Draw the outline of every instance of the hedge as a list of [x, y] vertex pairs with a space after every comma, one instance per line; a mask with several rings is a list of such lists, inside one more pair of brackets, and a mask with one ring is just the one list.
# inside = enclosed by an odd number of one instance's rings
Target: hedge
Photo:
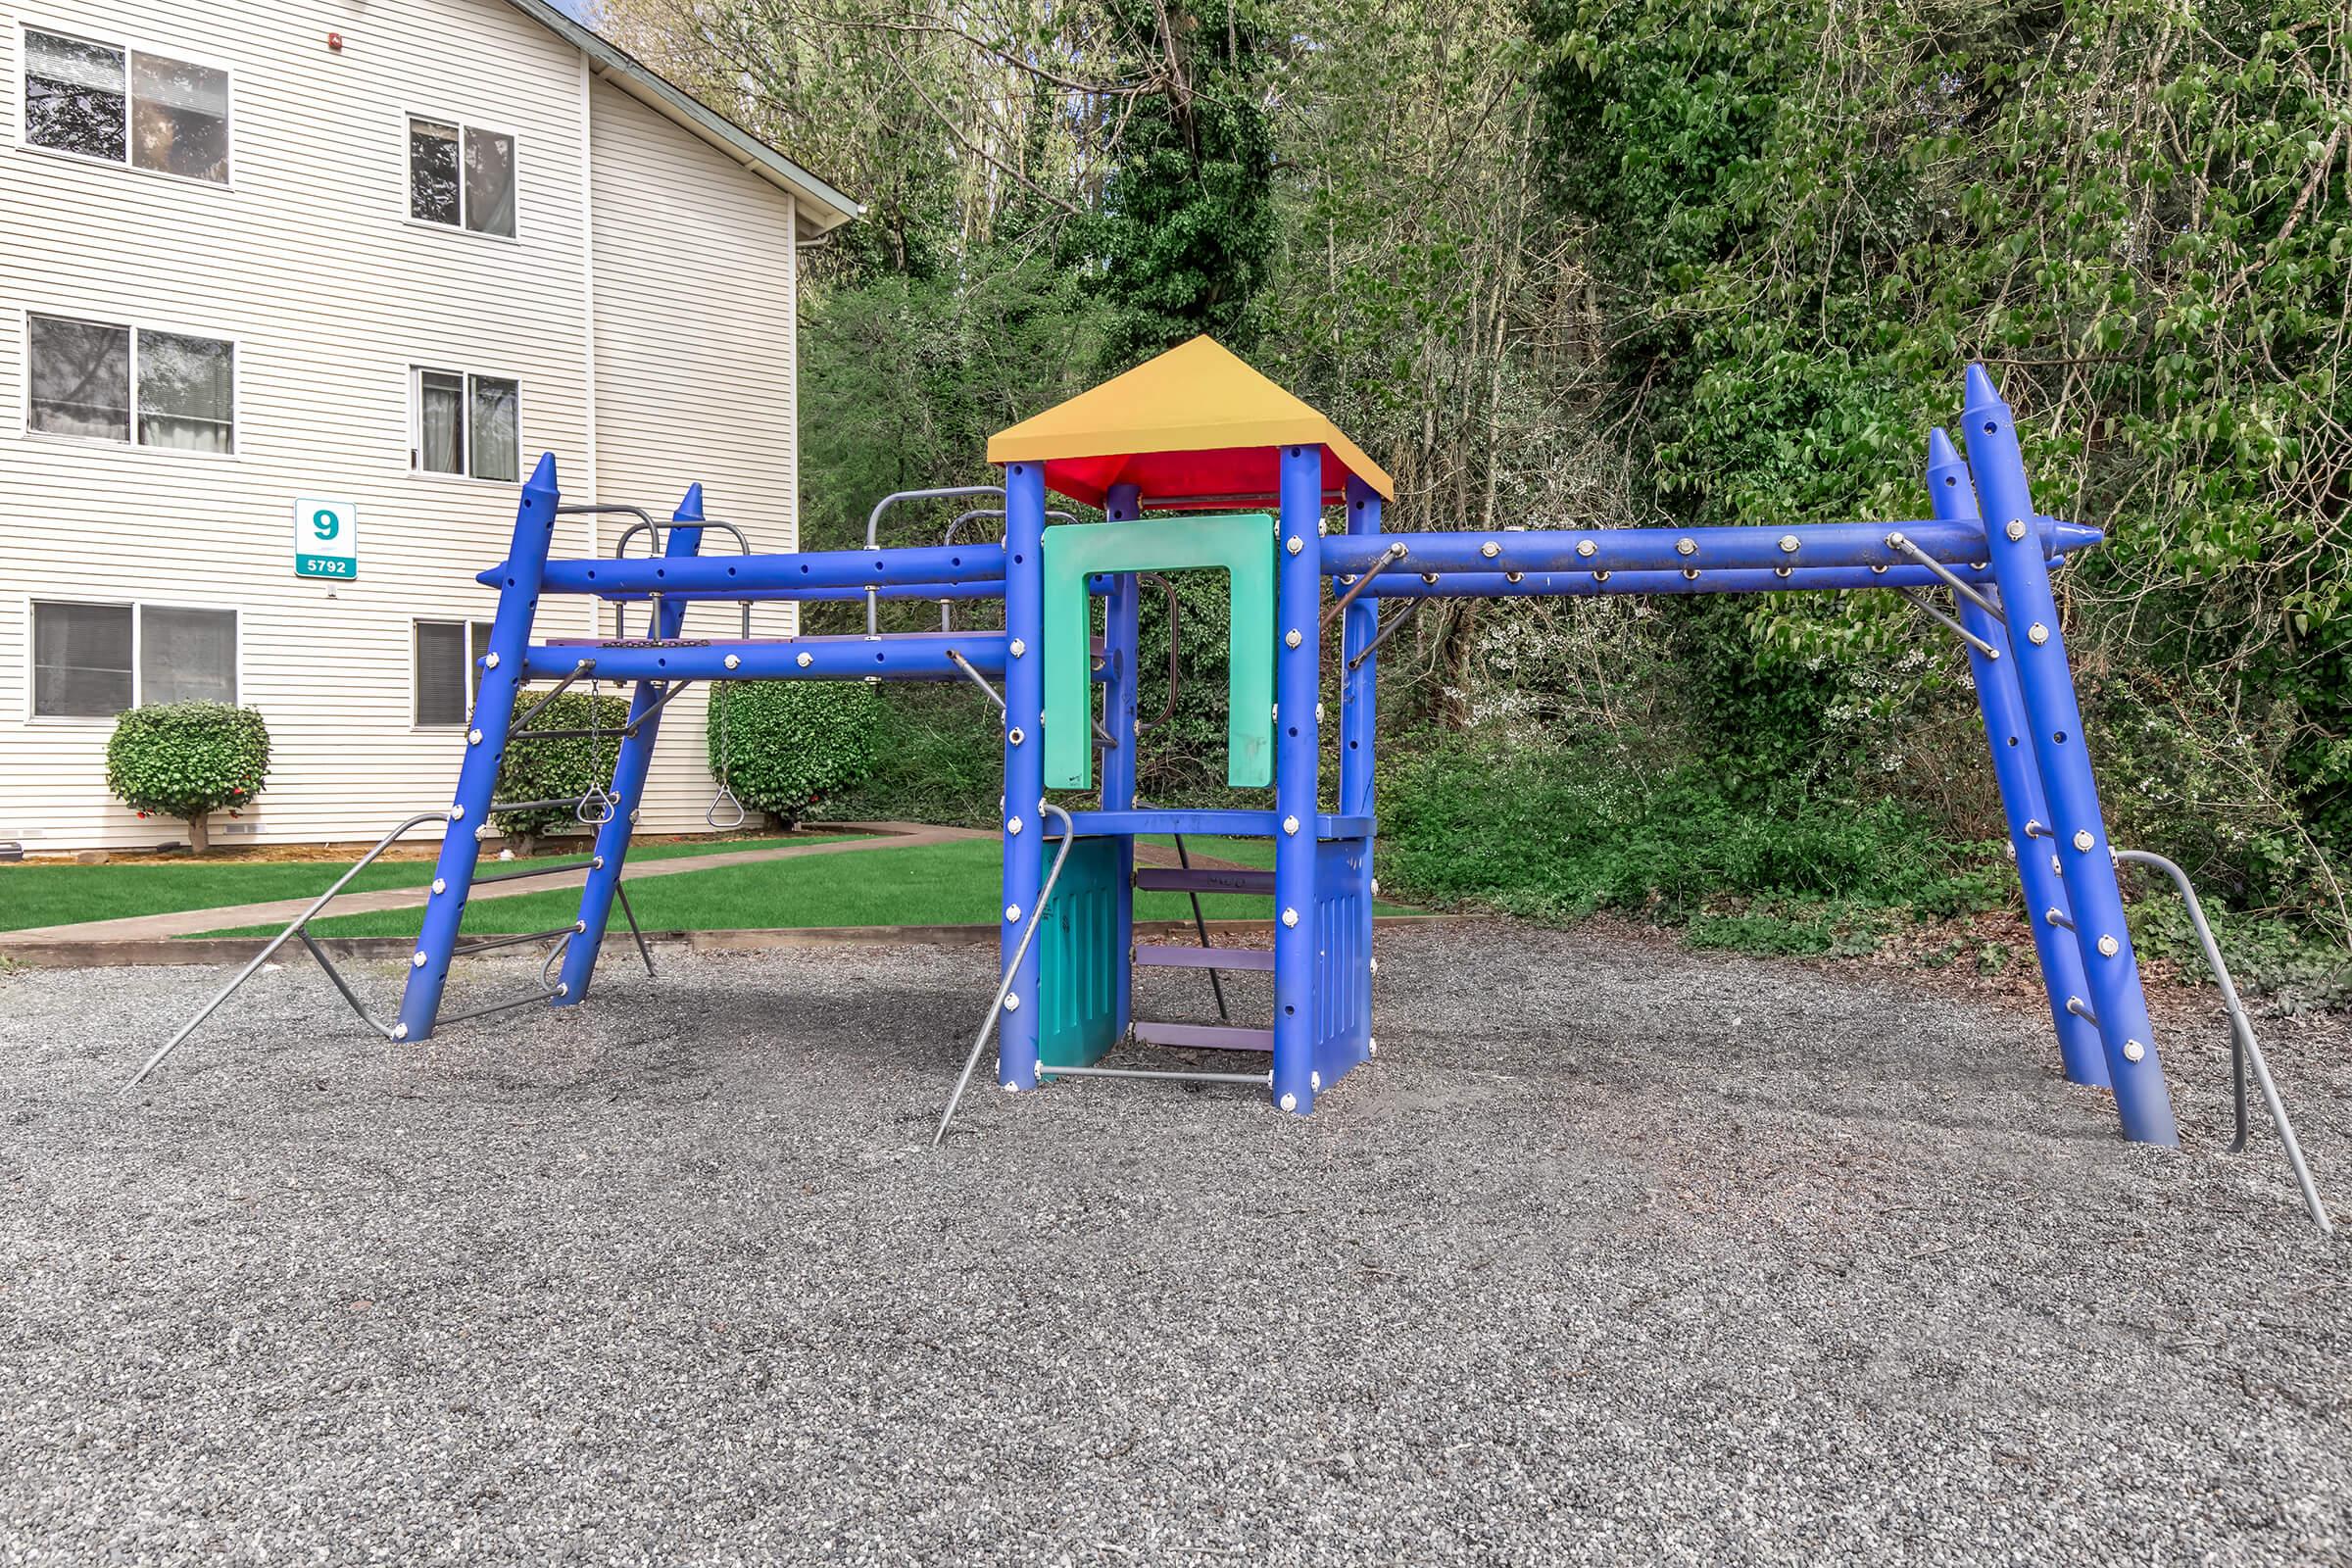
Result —
[[707, 738], [711, 774], [728, 785], [747, 809], [765, 809], [789, 825], [798, 824], [813, 802], [831, 792], [849, 788], [867, 777], [877, 761], [886, 715], [872, 686], [861, 682], [745, 681], [722, 683], [713, 690]]

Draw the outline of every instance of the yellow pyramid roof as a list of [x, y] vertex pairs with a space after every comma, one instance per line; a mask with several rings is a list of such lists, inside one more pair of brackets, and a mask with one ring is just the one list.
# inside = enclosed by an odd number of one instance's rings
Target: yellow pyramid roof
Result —
[[1206, 336], [1200, 336], [1074, 398], [993, 436], [986, 453], [991, 464], [1043, 463], [1048, 488], [1088, 505], [1100, 506], [1112, 484], [1138, 483], [1147, 502], [1177, 500], [1190, 506], [1273, 498], [1279, 489], [1279, 447], [1304, 445], [1324, 450], [1324, 491], [1336, 495], [1350, 473], [1393, 501], [1394, 481], [1328, 419]]

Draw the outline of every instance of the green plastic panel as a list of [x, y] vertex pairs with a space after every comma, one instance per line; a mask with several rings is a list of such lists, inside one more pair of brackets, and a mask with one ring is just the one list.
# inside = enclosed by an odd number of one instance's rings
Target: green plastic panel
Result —
[[1118, 944], [1120, 903], [1122, 895], [1118, 839], [1095, 837], [1077, 839], [1054, 886], [1040, 934], [1038, 1049], [1040, 1067], [1092, 1065], [1115, 1043], [1119, 1027], [1121, 989], [1126, 979], [1125, 956]]
[[1090, 576], [1097, 573], [1223, 567], [1229, 574], [1230, 620], [1228, 716], [1228, 778], [1233, 787], [1268, 786], [1273, 780], [1276, 531], [1270, 514], [1253, 514], [1125, 522], [1057, 524], [1044, 530], [1042, 551], [1045, 676], [1044, 736], [1046, 784], [1053, 788], [1091, 788], [1093, 781]]

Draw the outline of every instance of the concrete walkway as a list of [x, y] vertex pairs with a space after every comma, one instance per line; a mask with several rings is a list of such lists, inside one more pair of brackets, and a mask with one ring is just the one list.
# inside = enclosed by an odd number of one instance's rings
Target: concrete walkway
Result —
[[[0, 935], [0, 955], [12, 944], [68, 940], [98, 943], [150, 941], [185, 937], [204, 932], [292, 921], [314, 902], [315, 896], [31, 928]], [[828, 843], [800, 844], [635, 861], [625, 866], [625, 882], [813, 856], [873, 850], [909, 848], [993, 836], [976, 829], [895, 822], [821, 824], [825, 828], [872, 835]], [[427, 887], [346, 893], [330, 906], [334, 916], [421, 906], [429, 896]], [[584, 862], [574, 870], [473, 888], [468, 902], [533, 894], [582, 886], [588, 869]]]

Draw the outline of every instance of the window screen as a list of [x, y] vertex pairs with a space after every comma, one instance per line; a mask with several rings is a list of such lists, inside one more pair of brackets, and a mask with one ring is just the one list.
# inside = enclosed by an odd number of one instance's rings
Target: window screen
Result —
[[110, 716], [132, 707], [134, 699], [132, 661], [134, 612], [131, 607], [35, 602], [33, 606], [34, 637], [34, 712], [36, 716]]
[[24, 34], [24, 93], [25, 141], [33, 145], [120, 163], [127, 159], [125, 52], [117, 48], [31, 30]]
[[131, 436], [130, 394], [130, 334], [127, 328], [33, 315], [27, 318], [30, 397], [28, 428], [41, 433], [128, 441]]
[[235, 612], [144, 606], [140, 611], [139, 657], [139, 699], [141, 706], [191, 701], [233, 703], [237, 700], [237, 617]]
[[466, 722], [470, 710], [478, 661], [489, 651], [489, 621], [419, 621], [416, 623], [415, 722], [419, 726], [454, 726]]

